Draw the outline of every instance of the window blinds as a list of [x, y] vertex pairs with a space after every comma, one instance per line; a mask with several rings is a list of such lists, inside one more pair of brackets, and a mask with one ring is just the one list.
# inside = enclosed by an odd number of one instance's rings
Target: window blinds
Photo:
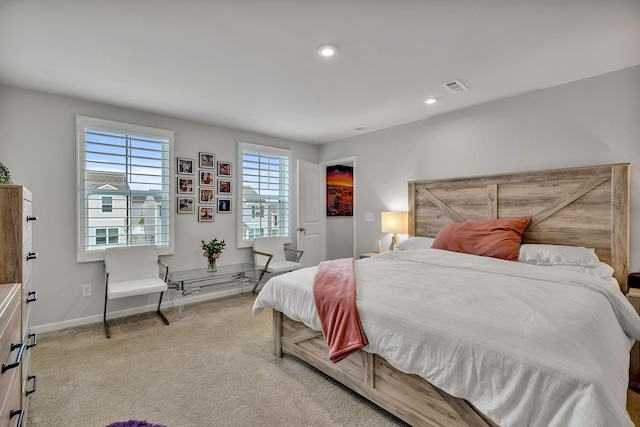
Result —
[[241, 143], [242, 169], [242, 204], [241, 217], [242, 231], [241, 241], [250, 242], [254, 237], [277, 236], [289, 237], [290, 213], [290, 151], [286, 150]]
[[146, 128], [144, 133], [136, 133], [130, 125], [87, 118], [83, 120], [79, 119], [79, 218], [79, 250], [93, 260], [91, 253], [103, 253], [104, 249], [111, 246], [156, 245], [160, 248], [169, 247], [171, 242], [170, 187], [170, 158], [171, 138], [161, 135], [167, 131], [158, 130], [156, 136]]

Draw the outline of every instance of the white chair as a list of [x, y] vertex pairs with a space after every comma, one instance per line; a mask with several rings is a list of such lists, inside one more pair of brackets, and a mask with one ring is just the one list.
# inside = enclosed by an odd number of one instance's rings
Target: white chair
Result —
[[[284, 245], [284, 238], [280, 237], [263, 237], [253, 239], [253, 247], [254, 261], [255, 265], [261, 267], [261, 271], [258, 279], [252, 291], [254, 294], [265, 273], [279, 274], [299, 269], [305, 266], [299, 262], [303, 254], [302, 250], [286, 248]], [[286, 259], [286, 252], [296, 253], [296, 257], [295, 261], [290, 261]]]
[[157, 313], [168, 326], [169, 322], [160, 309], [164, 292], [168, 287], [166, 281], [169, 267], [158, 258], [158, 251], [156, 246], [131, 246], [129, 247], [120, 247], [106, 248], [105, 253], [104, 267], [105, 273], [105, 283], [104, 326], [106, 337], [110, 338], [109, 328], [106, 317], [108, 300], [159, 292], [160, 296], [158, 304]]

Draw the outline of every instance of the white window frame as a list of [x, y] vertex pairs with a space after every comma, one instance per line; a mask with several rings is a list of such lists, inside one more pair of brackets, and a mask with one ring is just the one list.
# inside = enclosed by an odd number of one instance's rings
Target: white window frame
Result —
[[[101, 200], [102, 208], [102, 212], [105, 213], [111, 213], [113, 210], [113, 197], [111, 196], [102, 196]], [[105, 203], [106, 198], [110, 200], [110, 203]]]
[[[244, 200], [244, 151], [256, 152], [262, 154], [288, 158], [288, 166], [287, 189], [285, 190], [287, 197], [287, 213], [288, 223], [285, 229], [286, 235], [280, 235], [285, 239], [285, 243], [291, 243], [292, 229], [293, 225], [292, 210], [292, 153], [290, 149], [286, 149], [238, 141], [237, 144], [237, 164], [239, 165], [238, 172], [238, 185], [236, 185], [238, 195], [237, 200], [236, 208], [237, 222], [237, 244], [238, 248], [251, 247], [253, 242], [253, 238], [245, 238], [243, 226]], [[267, 225], [263, 225], [263, 232], [270, 232]], [[277, 221], [281, 224], [281, 217], [277, 214]], [[263, 212], [263, 215], [269, 216], [269, 212]]]
[[[77, 179], [76, 197], [77, 203], [77, 262], [84, 262], [99, 261], [104, 260], [104, 249], [114, 245], [109, 243], [109, 233], [107, 232], [107, 244], [102, 248], [86, 249], [95, 243], [95, 237], [88, 236], [86, 231], [88, 221], [86, 217], [85, 192], [85, 129], [90, 129], [116, 132], [124, 134], [157, 138], [168, 141], [168, 151], [162, 161], [163, 167], [166, 171], [166, 183], [163, 179], [161, 193], [165, 198], [167, 206], [162, 208], [166, 213], [167, 222], [159, 226], [167, 228], [168, 238], [167, 244], [158, 244], [158, 251], [160, 255], [169, 255], [174, 253], [175, 243], [175, 235], [174, 231], [175, 221], [175, 197], [172, 196], [174, 191], [173, 151], [174, 145], [174, 131], [101, 119], [78, 115], [76, 117], [77, 157], [76, 161]], [[110, 229], [110, 225], [106, 225], [100, 228]], [[133, 216], [131, 223], [127, 227], [134, 226]], [[122, 238], [118, 246], [123, 246]]]

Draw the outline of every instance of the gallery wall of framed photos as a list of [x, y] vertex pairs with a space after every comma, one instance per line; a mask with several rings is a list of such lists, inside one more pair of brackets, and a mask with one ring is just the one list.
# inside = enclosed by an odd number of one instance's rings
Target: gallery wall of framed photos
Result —
[[213, 222], [216, 214], [232, 214], [233, 168], [232, 163], [227, 161], [216, 161], [214, 153], [204, 152], [199, 152], [197, 160], [193, 158], [176, 157], [177, 193], [177, 214], [192, 214], [197, 212], [198, 222]]

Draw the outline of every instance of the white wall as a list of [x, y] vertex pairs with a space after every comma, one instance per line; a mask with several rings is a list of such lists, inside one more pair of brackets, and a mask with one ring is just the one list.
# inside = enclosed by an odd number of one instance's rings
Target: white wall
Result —
[[[98, 320], [102, 313], [104, 297], [104, 283], [102, 263], [77, 264], [76, 259], [76, 151], [75, 114], [175, 130], [174, 156], [197, 159], [198, 151], [213, 152], [218, 160], [232, 161], [235, 167], [232, 179], [236, 180], [238, 171], [236, 161], [236, 141], [240, 140], [253, 143], [292, 149], [294, 164], [297, 158], [317, 163], [319, 148], [315, 146], [138, 111], [0, 85], [0, 161], [9, 167], [14, 184], [24, 185], [32, 191], [34, 196], [33, 209], [39, 220], [34, 225], [33, 248], [40, 254], [33, 266], [33, 287], [38, 291], [39, 299], [33, 309], [32, 323], [36, 329], [45, 330]], [[176, 238], [175, 255], [163, 258], [174, 269], [202, 268], [205, 264], [199, 240], [214, 238], [223, 239], [228, 243], [221, 259], [221, 265], [251, 260], [249, 249], [236, 249], [236, 215], [217, 215], [214, 223], [198, 223], [196, 215], [176, 214]], [[129, 310], [157, 302], [157, 298], [147, 296], [110, 302], [110, 311]], [[81, 298], [81, 285], [93, 283], [93, 297]], [[234, 201], [239, 193], [239, 188], [233, 188]], [[294, 181], [294, 196], [298, 192]], [[295, 207], [292, 218], [296, 218]]]
[[[640, 66], [494, 102], [325, 145], [321, 150], [321, 160], [351, 156], [356, 156], [358, 165], [357, 245], [357, 253], [374, 250], [378, 239], [383, 239], [383, 248], [389, 246], [391, 236], [380, 234], [380, 212], [384, 210], [403, 210], [407, 208], [407, 180], [430, 179], [615, 163], [631, 163], [631, 246], [630, 267], [632, 271], [640, 271], [640, 171], [634, 167], [640, 163]], [[364, 222], [364, 212], [375, 212], [375, 222]]]

